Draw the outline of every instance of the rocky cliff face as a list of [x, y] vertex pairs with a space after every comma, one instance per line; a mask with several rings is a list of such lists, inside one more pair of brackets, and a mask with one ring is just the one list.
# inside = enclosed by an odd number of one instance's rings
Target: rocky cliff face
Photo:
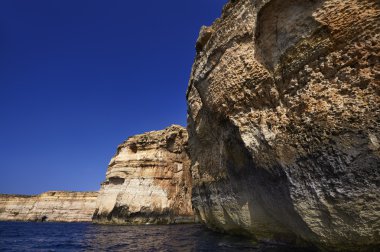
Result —
[[186, 149], [188, 136], [185, 128], [174, 125], [163, 130], [150, 132], [131, 137], [118, 147], [117, 153], [110, 162], [106, 175], [106, 179], [101, 188], [93, 221], [102, 223], [151, 224], [188, 223], [194, 221], [191, 203], [191, 184], [190, 163]]
[[197, 53], [187, 94], [189, 113], [188, 121], [190, 156], [192, 161], [193, 189], [193, 206], [203, 222], [215, 229], [248, 234], [259, 239], [279, 240], [292, 242], [307, 241], [331, 249], [355, 249], [359, 247], [379, 245], [380, 237], [380, 69], [380, 2], [375, 0], [237, 0], [229, 2], [225, 7], [222, 16], [210, 27], [203, 27], [196, 45]]
[[0, 195], [0, 221], [36, 221], [69, 222], [90, 222], [96, 205], [97, 193], [95, 192], [67, 192], [51, 191], [35, 196], [11, 195]]

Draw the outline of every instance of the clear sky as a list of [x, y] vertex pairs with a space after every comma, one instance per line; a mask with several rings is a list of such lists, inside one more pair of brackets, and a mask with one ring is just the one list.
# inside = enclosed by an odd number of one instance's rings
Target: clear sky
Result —
[[74, 190], [83, 191], [98, 190], [105, 177], [106, 168], [118, 145], [131, 135], [164, 128], [172, 124], [186, 125], [186, 108], [185, 93], [195, 53], [195, 42], [201, 25], [209, 25], [219, 16], [226, 0], [149, 0], [145, 1], [107, 0], [1, 0], [0, 5], [0, 193], [35, 194], [50, 190]]

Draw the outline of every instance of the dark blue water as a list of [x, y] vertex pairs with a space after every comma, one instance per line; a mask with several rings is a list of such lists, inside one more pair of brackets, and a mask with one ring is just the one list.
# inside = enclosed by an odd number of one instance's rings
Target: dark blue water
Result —
[[267, 244], [256, 244], [250, 240], [238, 237], [223, 235], [209, 231], [199, 225], [148, 226], [106, 226], [82, 223], [32, 223], [10, 222], [0, 222], [0, 251], [263, 251], [267, 252], [288, 251], [305, 251], [303, 250], [284, 246]]

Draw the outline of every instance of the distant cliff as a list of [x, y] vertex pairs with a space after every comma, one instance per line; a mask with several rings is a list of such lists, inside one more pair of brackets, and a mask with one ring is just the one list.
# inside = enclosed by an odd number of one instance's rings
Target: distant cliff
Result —
[[194, 221], [191, 203], [191, 185], [190, 162], [186, 149], [188, 136], [185, 128], [174, 125], [163, 130], [150, 132], [131, 137], [118, 147], [116, 155], [111, 159], [106, 176], [106, 180], [101, 187], [93, 220], [98, 223], [155, 224], [188, 223]]
[[11, 195], [4, 195], [0, 194], [0, 221], [30, 221], [75, 222], [90, 222], [94, 211], [98, 192], [69, 192], [51, 191], [35, 196]]
[[196, 46], [197, 52], [187, 93], [189, 144], [193, 177], [193, 207], [203, 222], [212, 228], [227, 232], [248, 234], [257, 239], [294, 242], [305, 241], [330, 249], [359, 251], [363, 247], [379, 246], [380, 242], [380, 11], [380, 1], [372, 0], [231, 0], [224, 8], [222, 16], [216, 20], [212, 26], [202, 28]]

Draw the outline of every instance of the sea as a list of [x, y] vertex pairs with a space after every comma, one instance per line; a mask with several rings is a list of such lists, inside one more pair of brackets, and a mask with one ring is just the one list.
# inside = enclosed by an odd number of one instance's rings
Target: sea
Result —
[[200, 225], [157, 225], [131, 226], [99, 225], [88, 223], [66, 223], [0, 222], [0, 251], [186, 251], [263, 251], [267, 252], [308, 251], [304, 249], [291, 247], [286, 245], [266, 243], [256, 243], [250, 239], [234, 236], [225, 235], [211, 231]]

